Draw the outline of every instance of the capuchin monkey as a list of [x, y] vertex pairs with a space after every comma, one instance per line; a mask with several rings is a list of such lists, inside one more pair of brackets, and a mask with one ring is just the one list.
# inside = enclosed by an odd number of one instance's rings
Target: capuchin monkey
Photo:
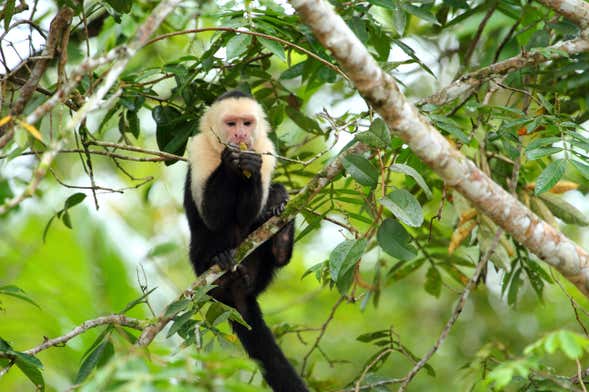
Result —
[[200, 122], [200, 133], [193, 137], [189, 145], [189, 167], [185, 186], [184, 205], [191, 233], [190, 250], [190, 260], [198, 276], [216, 263], [226, 272], [216, 283], [218, 287], [211, 290], [211, 295], [216, 299], [237, 309], [251, 329], [235, 322], [230, 322], [248, 355], [262, 364], [264, 378], [274, 391], [283, 392], [308, 391], [306, 386], [285, 357], [264, 320], [256, 298], [270, 284], [276, 269], [287, 264], [292, 254], [294, 231], [294, 221], [288, 224], [236, 266], [233, 258], [235, 250], [246, 237], [268, 219], [283, 212], [289, 195], [283, 185], [270, 182], [276, 161], [274, 156], [275, 148], [267, 134], [270, 128], [262, 107], [249, 95], [239, 91], [230, 91], [220, 96], [203, 115]]

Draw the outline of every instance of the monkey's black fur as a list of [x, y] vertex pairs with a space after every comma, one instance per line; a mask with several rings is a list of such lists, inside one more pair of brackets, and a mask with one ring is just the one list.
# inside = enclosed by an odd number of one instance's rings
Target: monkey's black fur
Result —
[[216, 102], [223, 101], [221, 100], [232, 98], [251, 98], [253, 99], [251, 95], [248, 93], [244, 92], [240, 90], [231, 90], [217, 97]]
[[[197, 274], [201, 274], [214, 264], [229, 271], [216, 282], [218, 286], [210, 292], [214, 298], [237, 309], [252, 329], [232, 321], [232, 327], [249, 355], [262, 364], [264, 377], [275, 392], [302, 392], [308, 389], [285, 357], [264, 320], [256, 298], [270, 284], [276, 269], [289, 263], [292, 252], [295, 222], [291, 222], [246, 258], [235, 271], [231, 271], [233, 264], [233, 250], [254, 230], [272, 216], [281, 213], [289, 197], [284, 186], [276, 183], [271, 185], [265, 206], [261, 206], [262, 190], [260, 171], [262, 161], [260, 155], [227, 147], [222, 154], [220, 165], [207, 180], [203, 192], [202, 217], [197, 208], [191, 190], [191, 175], [189, 169], [185, 186], [184, 204], [191, 232], [190, 259]], [[244, 175], [244, 170], [252, 173], [249, 178]], [[241, 96], [235, 93], [232, 97]]]

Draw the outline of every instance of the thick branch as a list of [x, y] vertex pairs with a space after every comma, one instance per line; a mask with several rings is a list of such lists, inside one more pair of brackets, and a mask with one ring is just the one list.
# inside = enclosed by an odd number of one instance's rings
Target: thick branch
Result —
[[412, 149], [414, 153], [436, 172], [447, 184], [455, 188], [491, 219], [543, 260], [556, 268], [585, 294], [589, 296], [589, 254], [564, 235], [539, 218], [480, 170], [469, 160], [451, 145], [414, 106], [409, 103], [399, 89], [394, 79], [381, 69], [363, 45], [345, 23], [326, 2], [319, 0], [290, 0], [305, 24], [309, 25], [319, 40], [333, 55], [358, 89], [360, 93], [384, 119], [390, 128]]
[[437, 105], [442, 105], [459, 97], [468, 95], [475, 91], [485, 82], [496, 77], [510, 73], [528, 66], [536, 65], [554, 59], [589, 51], [589, 39], [577, 38], [571, 40], [562, 42], [548, 47], [541, 51], [531, 51], [522, 54], [488, 66], [464, 75], [452, 83], [435, 94], [419, 102], [419, 104], [429, 103]]
[[552, 9], [583, 28], [589, 27], [589, 4], [583, 0], [538, 0], [539, 2]]
[[[68, 7], [63, 7], [57, 14], [51, 23], [45, 49], [39, 59], [36, 61], [29, 78], [19, 91], [19, 97], [11, 109], [11, 115], [15, 117], [21, 114], [35, 91], [51, 60], [55, 57], [58, 50], [58, 45], [60, 45], [65, 35], [69, 34], [69, 27], [71, 23], [73, 15], [73, 10]], [[14, 123], [11, 121], [0, 129], [0, 148], [6, 145], [12, 138], [14, 134]], [[67, 48], [61, 48], [62, 51]]]

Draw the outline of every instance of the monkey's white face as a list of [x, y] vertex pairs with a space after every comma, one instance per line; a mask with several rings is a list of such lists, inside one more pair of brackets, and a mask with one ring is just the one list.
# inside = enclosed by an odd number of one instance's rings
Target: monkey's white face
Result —
[[241, 114], [228, 114], [223, 116], [222, 121], [223, 133], [227, 143], [238, 145], [245, 144], [249, 150], [252, 146], [254, 141], [254, 134], [257, 125], [256, 116], [249, 114], [243, 113]]
[[225, 144], [234, 144], [239, 146], [243, 143], [247, 146], [248, 150], [256, 150], [257, 141], [264, 139], [269, 129], [262, 107], [253, 99], [240, 97], [241, 98], [230, 98], [214, 103], [203, 115], [201, 119], [200, 128], [201, 132], [209, 134], [217, 152], [222, 153]]

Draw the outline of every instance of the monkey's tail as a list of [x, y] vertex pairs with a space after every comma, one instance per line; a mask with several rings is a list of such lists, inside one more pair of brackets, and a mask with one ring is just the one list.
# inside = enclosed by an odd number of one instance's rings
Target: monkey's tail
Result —
[[232, 326], [244, 348], [251, 358], [261, 362], [263, 369], [263, 375], [266, 381], [275, 392], [309, 392], [304, 383], [287, 359], [276, 342], [270, 330], [264, 321], [260, 307], [255, 298], [251, 297], [246, 300], [245, 309], [239, 309], [246, 322], [250, 325], [251, 329], [232, 321]]

